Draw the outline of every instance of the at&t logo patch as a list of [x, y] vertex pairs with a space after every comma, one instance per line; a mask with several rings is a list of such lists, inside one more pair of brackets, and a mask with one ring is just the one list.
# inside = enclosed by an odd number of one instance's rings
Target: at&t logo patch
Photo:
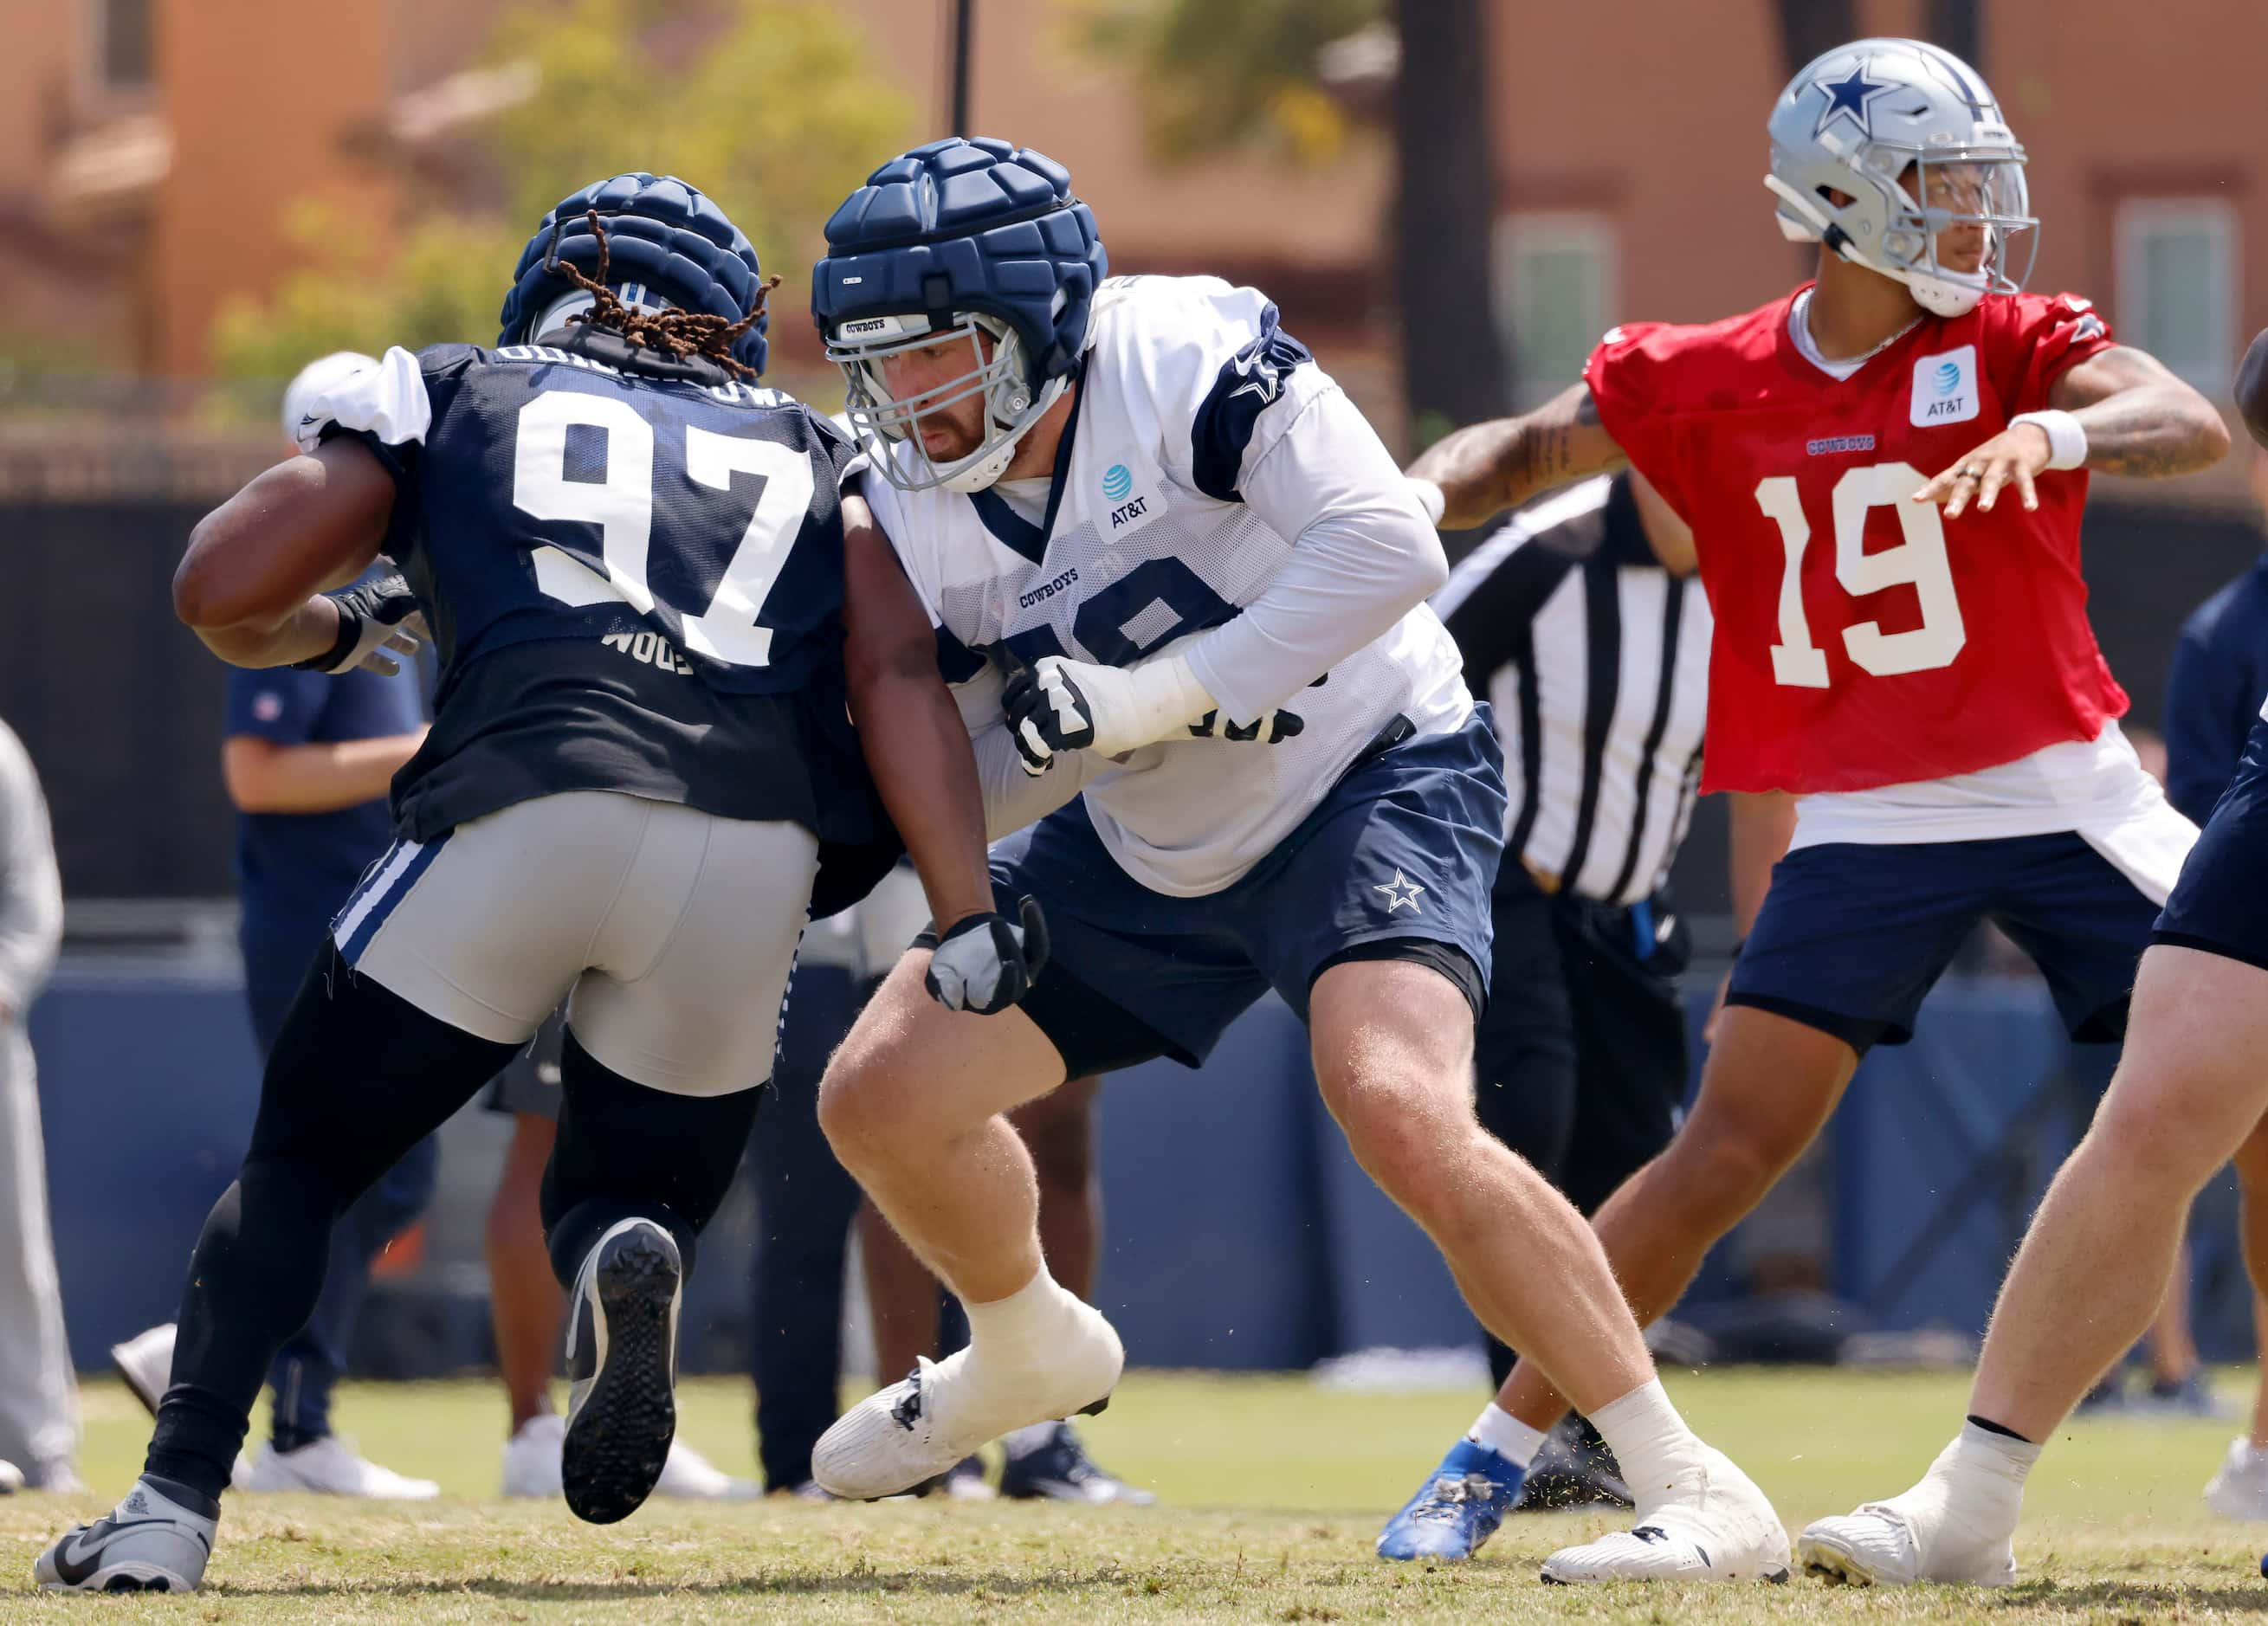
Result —
[[1977, 416], [1980, 401], [1974, 344], [1917, 359], [1912, 378], [1911, 422], [1917, 426], [1926, 427], [1965, 422]]
[[1122, 463], [1114, 463], [1104, 473], [1101, 482], [1102, 492], [1107, 498], [1115, 503], [1125, 497], [1132, 489], [1133, 476], [1129, 467]]

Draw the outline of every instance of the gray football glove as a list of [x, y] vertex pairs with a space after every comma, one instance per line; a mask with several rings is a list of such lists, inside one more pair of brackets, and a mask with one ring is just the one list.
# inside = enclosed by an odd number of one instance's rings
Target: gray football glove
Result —
[[924, 981], [928, 992], [947, 1009], [990, 1016], [1020, 1001], [1048, 960], [1049, 940], [1043, 916], [1036, 900], [1027, 896], [1019, 901], [1017, 925], [998, 913], [976, 914], [961, 920], [940, 936]]
[[361, 666], [385, 676], [399, 672], [402, 660], [413, 658], [429, 633], [404, 577], [397, 571], [328, 595], [339, 611], [338, 636], [329, 651], [292, 664], [294, 667], [337, 675]]

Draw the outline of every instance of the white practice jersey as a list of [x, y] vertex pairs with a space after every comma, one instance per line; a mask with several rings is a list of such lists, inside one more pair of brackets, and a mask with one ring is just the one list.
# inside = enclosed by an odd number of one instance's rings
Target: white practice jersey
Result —
[[871, 476], [862, 489], [938, 627], [946, 678], [996, 695], [1004, 669], [1051, 654], [1122, 666], [1175, 644], [1223, 710], [1120, 763], [1080, 763], [1087, 813], [1104, 843], [1132, 879], [1170, 896], [1199, 896], [1231, 886], [1295, 828], [1364, 749], [1389, 730], [1420, 737], [1454, 730], [1471, 711], [1456, 649], [1424, 598], [1445, 570], [1437, 541], [1383, 446], [1336, 385], [1278, 325], [1276, 308], [1259, 292], [1208, 277], [1112, 278], [1098, 296], [1081, 379], [1042, 526], [1023, 519], [998, 492], [902, 491]]

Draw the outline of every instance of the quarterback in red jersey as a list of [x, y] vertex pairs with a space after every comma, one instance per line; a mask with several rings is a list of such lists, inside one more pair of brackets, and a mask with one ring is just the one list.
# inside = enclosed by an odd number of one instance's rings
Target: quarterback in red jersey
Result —
[[[2147, 355], [2119, 344], [2085, 299], [2024, 294], [2031, 231], [2021, 147], [1978, 75], [1933, 45], [1877, 38], [1831, 50], [1794, 76], [1770, 115], [1772, 191], [1783, 234], [1821, 245], [1816, 280], [1750, 313], [1705, 327], [1629, 324], [1605, 335], [1579, 385], [1534, 414], [1461, 430], [1428, 451], [1409, 472], [1446, 526], [1471, 526], [1550, 486], [1629, 463], [1685, 520], [1714, 615], [1705, 788], [1796, 793], [1795, 829], [1735, 966], [1695, 1107], [1670, 1146], [1607, 1201], [1594, 1223], [1642, 1321], [1675, 1304], [1712, 1245], [1756, 1203], [1817, 1134], [1869, 1046], [1905, 1041], [1922, 999], [1978, 920], [1994, 919], [2039, 963], [2074, 1037], [2117, 1039], [2138, 959], [2197, 831], [2166, 803], [2115, 724], [2126, 705], [2088, 625], [2078, 531], [2088, 475], [2179, 475], [2219, 460], [2229, 441], [2218, 410]], [[1523, 1360], [1473, 1432], [1501, 1456], [1491, 1497], [1505, 1501], [1565, 1404], [1543, 1371]], [[1666, 1544], [1616, 1534], [1588, 1549], [1598, 1579], [1658, 1572]], [[1442, 1558], [1465, 1556], [1495, 1525], [1462, 1518], [1473, 1489], [1439, 1482]]]

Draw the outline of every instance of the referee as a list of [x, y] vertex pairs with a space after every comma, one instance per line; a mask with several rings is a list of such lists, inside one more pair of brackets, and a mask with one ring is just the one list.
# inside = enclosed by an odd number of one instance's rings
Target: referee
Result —
[[[1691, 816], [1701, 760], [1712, 621], [1684, 525], [1638, 475], [1627, 473], [1586, 482], [1519, 513], [1463, 560], [1432, 602], [1460, 646], [1468, 688], [1491, 702], [1509, 794], [1506, 842], [1492, 897], [1494, 938], [1491, 997], [1474, 1038], [1479, 1122], [1557, 1185], [1587, 1217], [1671, 1139], [1690, 1073], [1679, 976], [1688, 964], [1688, 937], [1662, 888]], [[1492, 1404], [1379, 1539], [1385, 1557], [1465, 1557], [1511, 1509], [1630, 1500], [1610, 1455], [1580, 1418], [1571, 1418], [1536, 1451], [1517, 1423]], [[1752, 918], [1778, 849], [1772, 842], [1778, 798], [1758, 798], [1735, 815], [1734, 890], [1738, 923]], [[1513, 1353], [1490, 1336], [1491, 1372], [1501, 1385]], [[1513, 1465], [1535, 1457], [1524, 1480]]]

